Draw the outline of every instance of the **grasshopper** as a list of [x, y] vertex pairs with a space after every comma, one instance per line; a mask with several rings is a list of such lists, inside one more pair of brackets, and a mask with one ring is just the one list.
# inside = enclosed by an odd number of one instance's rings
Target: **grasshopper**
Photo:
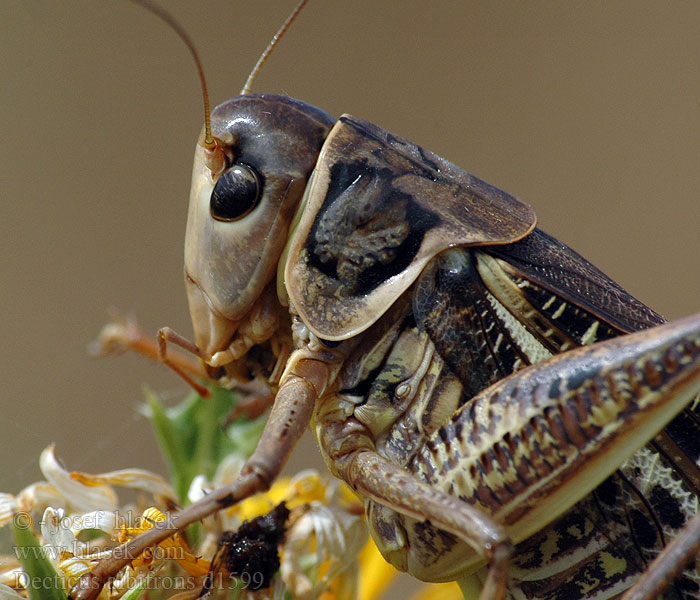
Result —
[[[435, 581], [460, 579], [466, 592], [482, 598], [584, 596], [613, 597], [632, 585], [658, 546], [664, 546], [667, 526], [679, 530], [695, 511], [683, 503], [697, 498], [696, 454], [688, 440], [697, 429], [695, 412], [683, 410], [698, 391], [698, 317], [670, 325], [573, 251], [539, 229], [530, 207], [409, 141], [347, 114], [336, 121], [318, 108], [283, 97], [245, 94], [217, 107], [197, 147], [186, 238], [186, 280], [196, 346], [165, 332], [164, 337], [193, 349], [217, 377], [224, 374], [238, 381], [254, 375], [267, 378], [276, 395], [268, 426], [241, 480], [172, 517], [170, 522], [137, 539], [96, 569], [84, 583], [100, 583], [115, 568], [172, 531], [268, 487], [310, 421], [329, 468], [365, 497], [372, 534], [388, 560], [420, 578]], [[654, 503], [639, 490], [640, 466], [662, 462], [682, 494]], [[632, 454], [677, 413], [669, 429], [643, 450]], [[685, 578], [671, 590], [683, 594], [694, 581]], [[636, 515], [653, 523], [651, 535], [635, 521]], [[680, 516], [672, 523], [664, 513], [674, 508]], [[669, 572], [676, 576], [684, 564], [675, 562]], [[651, 331], [613, 338], [655, 325]], [[87, 598], [87, 587], [75, 592]]]

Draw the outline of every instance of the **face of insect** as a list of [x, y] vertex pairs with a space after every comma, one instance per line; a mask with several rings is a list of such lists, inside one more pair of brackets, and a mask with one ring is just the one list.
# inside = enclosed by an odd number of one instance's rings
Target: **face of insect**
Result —
[[[279, 97], [250, 95], [235, 98], [219, 106], [212, 114], [212, 134], [223, 143], [227, 161], [222, 172], [213, 175], [208, 165], [202, 135], [196, 147], [185, 246], [185, 269], [187, 293], [198, 346], [209, 359], [228, 348], [239, 327], [272, 278], [285, 245], [290, 225], [323, 142], [333, 120], [323, 111], [298, 101]], [[275, 328], [259, 322], [256, 342], [273, 334]], [[238, 357], [229, 354], [220, 358], [220, 365]]]

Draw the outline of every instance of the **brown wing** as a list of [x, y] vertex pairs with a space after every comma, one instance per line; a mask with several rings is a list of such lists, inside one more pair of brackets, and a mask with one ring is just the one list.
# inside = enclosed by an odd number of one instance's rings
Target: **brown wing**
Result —
[[336, 124], [325, 142], [310, 185], [298, 226], [292, 238], [285, 270], [285, 285], [296, 310], [314, 333], [327, 340], [346, 339], [371, 326], [415, 280], [429, 260], [442, 250], [455, 246], [475, 246], [513, 243], [525, 236], [535, 228], [536, 218], [529, 206], [418, 146], [365, 121], [344, 114]]
[[[611, 326], [616, 330], [611, 334], [630, 333], [665, 322], [661, 316], [632, 296], [588, 261], [566, 245], [537, 228], [526, 238], [514, 244], [488, 249], [490, 254], [504, 261], [503, 265], [513, 278], [520, 278], [537, 284], [537, 288], [521, 287], [522, 292], [538, 311], [548, 313], [544, 306], [554, 293], [562, 300]], [[576, 338], [578, 326], [567, 310], [561, 312], [559, 323], [568, 317], [570, 321], [563, 326]], [[551, 293], [542, 293], [542, 298], [537, 298], [538, 288]], [[551, 311], [557, 310], [562, 305], [558, 301]], [[584, 326], [589, 327], [591, 323], [587, 321]]]
[[[538, 229], [522, 240], [512, 244], [469, 251], [445, 251], [424, 269], [415, 287], [413, 302], [415, 321], [429, 333], [439, 353], [462, 383], [468, 397], [525, 365], [543, 358], [531, 348], [534, 340], [551, 354], [663, 323], [663, 318], [634, 298], [570, 248]], [[518, 546], [513, 559], [514, 583], [521, 598], [555, 600], [613, 597], [630, 586], [664, 546], [695, 513], [700, 489], [700, 420], [698, 400], [675, 417], [652, 442], [573, 509]], [[665, 598], [691, 598], [699, 590], [697, 573], [690, 568]], [[508, 312], [514, 316], [511, 322], [502, 315]], [[508, 310], [496, 311], [499, 303]]]

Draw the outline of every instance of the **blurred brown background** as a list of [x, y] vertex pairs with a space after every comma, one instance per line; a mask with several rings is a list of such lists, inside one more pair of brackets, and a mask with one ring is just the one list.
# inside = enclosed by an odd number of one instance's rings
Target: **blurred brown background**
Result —
[[[672, 319], [700, 309], [700, 69], [700, 2], [682, 2], [424, 2], [400, 0], [312, 1], [257, 80], [255, 91], [287, 94], [310, 102], [337, 116], [347, 111], [407, 137], [532, 204], [544, 229], [568, 243], [645, 302]], [[69, 468], [97, 471], [137, 465], [162, 469], [147, 422], [136, 413], [144, 383], [176, 401], [186, 390], [175, 376], [134, 356], [96, 362], [84, 350], [106, 320], [108, 306], [135, 312], [148, 331], [167, 324], [189, 336], [191, 332], [182, 283], [182, 249], [192, 153], [201, 124], [201, 101], [195, 69], [184, 45], [159, 20], [126, 2], [1, 0], [0, 5], [2, 152], [0, 239], [2, 245], [0, 397], [0, 491], [15, 492], [38, 477], [37, 459], [42, 448], [52, 440]], [[164, 2], [196, 41], [204, 62], [214, 104], [236, 94], [266, 43], [292, 7], [292, 1], [222, 2]]]

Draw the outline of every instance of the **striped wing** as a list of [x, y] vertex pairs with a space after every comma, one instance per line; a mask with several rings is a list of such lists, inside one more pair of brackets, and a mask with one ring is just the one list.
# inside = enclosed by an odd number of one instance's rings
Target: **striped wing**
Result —
[[[450, 251], [432, 262], [419, 279], [414, 296], [414, 317], [428, 332], [441, 356], [463, 383], [467, 397], [508, 374], [549, 355], [662, 323], [664, 319], [635, 299], [578, 254], [537, 228], [530, 236], [513, 244], [469, 251]], [[700, 422], [696, 411], [689, 408], [672, 421], [653, 442], [635, 454], [619, 471], [567, 513], [518, 546], [514, 562], [513, 598], [541, 598], [560, 600], [613, 598], [630, 586], [669, 539], [697, 512], [700, 445]], [[686, 598], [697, 597], [697, 572], [688, 570], [669, 592], [669, 597]]]

